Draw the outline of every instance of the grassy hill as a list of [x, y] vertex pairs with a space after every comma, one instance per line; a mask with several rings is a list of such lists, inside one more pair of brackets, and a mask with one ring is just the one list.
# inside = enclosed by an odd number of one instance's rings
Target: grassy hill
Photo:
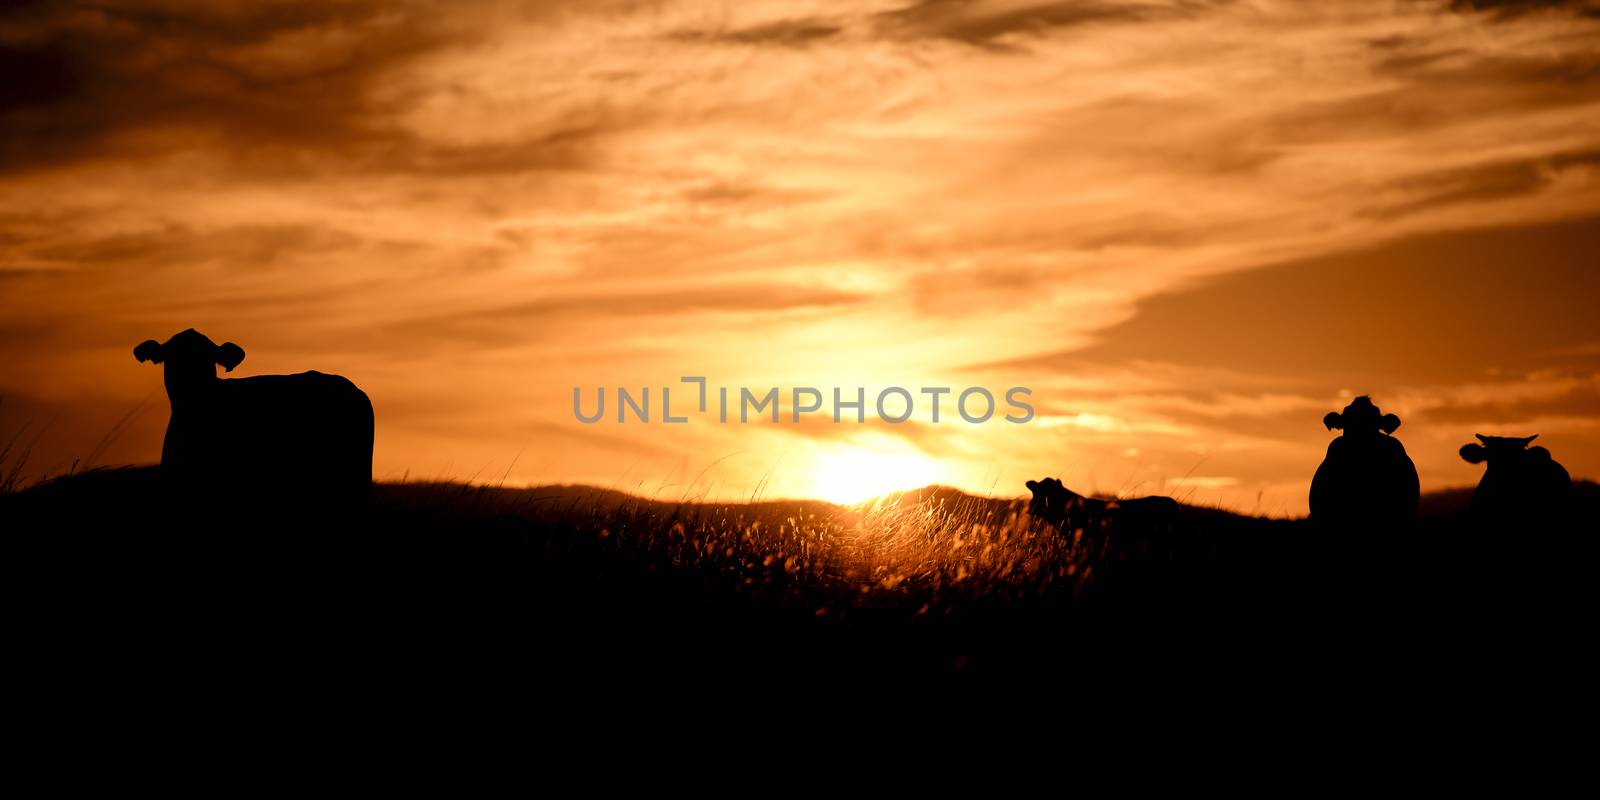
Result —
[[[196, 514], [172, 506], [153, 467], [95, 470], [0, 496], [0, 517], [30, 615], [47, 632], [94, 630], [134, 652], [190, 653], [239, 648], [266, 663], [306, 658], [459, 659], [587, 680], [629, 681], [643, 674], [791, 681], [864, 675], [1008, 677], [1125, 657], [1147, 665], [1204, 652], [1252, 652], [1271, 645], [1346, 642], [1341, 654], [1414, 647], [1441, 637], [1477, 642], [1491, 628], [1526, 636], [1529, 611], [1557, 620], [1571, 607], [1569, 593], [1582, 530], [1472, 532], [1460, 490], [1428, 497], [1414, 529], [1329, 537], [1302, 520], [1263, 519], [1190, 506], [1165, 530], [1119, 530], [1111, 521], [1066, 533], [1031, 523], [1022, 500], [975, 497], [943, 486], [895, 494], [853, 507], [804, 500], [717, 504], [655, 500], [581, 485], [521, 489], [442, 483], [377, 484], [368, 508], [354, 517], [328, 521], [263, 506], [235, 509], [226, 498]], [[1594, 520], [1600, 491], [1585, 483], [1582, 519]]]

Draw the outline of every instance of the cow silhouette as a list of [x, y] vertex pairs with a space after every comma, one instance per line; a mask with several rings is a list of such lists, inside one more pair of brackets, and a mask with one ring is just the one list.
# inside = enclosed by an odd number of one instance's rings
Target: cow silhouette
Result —
[[1180, 512], [1180, 505], [1170, 497], [1160, 496], [1111, 500], [1086, 497], [1066, 488], [1059, 479], [1046, 477], [1038, 481], [1028, 480], [1025, 485], [1032, 493], [1028, 515], [1045, 522], [1077, 540], [1086, 543], [1090, 551], [1105, 555], [1121, 556], [1136, 551], [1171, 532]]
[[1495, 525], [1546, 524], [1564, 520], [1573, 500], [1573, 487], [1569, 473], [1543, 446], [1528, 447], [1537, 435], [1526, 437], [1500, 437], [1475, 434], [1480, 443], [1463, 445], [1460, 456], [1470, 464], [1487, 463], [1485, 473], [1473, 495], [1472, 512], [1482, 522]]
[[221, 379], [215, 369], [220, 365], [229, 373], [244, 360], [244, 350], [232, 342], [218, 345], [191, 327], [160, 343], [148, 339], [133, 350], [138, 361], [162, 364], [171, 413], [162, 449], [161, 476], [163, 485], [197, 508], [266, 511], [289, 509], [350, 509], [363, 503], [370, 488], [374, 434], [374, 413], [368, 396], [344, 377], [316, 372]]
[[1401, 423], [1397, 415], [1382, 413], [1368, 396], [1358, 396], [1341, 412], [1331, 412], [1323, 418], [1328, 430], [1342, 429], [1343, 434], [1330, 442], [1324, 459], [1313, 476], [1309, 499], [1311, 518], [1320, 528], [1336, 530], [1378, 529], [1405, 525], [1415, 517], [1420, 491], [1417, 470], [1401, 442], [1392, 435]]

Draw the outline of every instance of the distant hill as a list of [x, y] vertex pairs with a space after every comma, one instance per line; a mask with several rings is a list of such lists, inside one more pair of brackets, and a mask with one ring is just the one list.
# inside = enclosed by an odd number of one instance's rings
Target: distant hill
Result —
[[[82, 642], [116, 641], [119, 665], [148, 664], [144, 679], [197, 674], [171, 665], [212, 662], [219, 640], [232, 643], [247, 674], [269, 653], [320, 665], [335, 656], [371, 662], [362, 676], [382, 675], [396, 664], [503, 664], [529, 685], [634, 685], [646, 672], [698, 681], [755, 680], [763, 693], [788, 685], [962, 672], [992, 676], [998, 687], [1082, 667], [1088, 655], [1133, 657], [1140, 664], [1174, 664], [1216, 644], [1219, 625], [1238, 632], [1244, 647], [1267, 644], [1279, 658], [1285, 637], [1303, 632], [1322, 660], [1335, 640], [1362, 654], [1374, 647], [1387, 665], [1400, 648], [1435, 648], [1439, 635], [1455, 635], [1481, 659], [1482, 641], [1532, 632], [1530, 619], [1571, 632], [1578, 623], [1560, 617], [1588, 607], [1568, 596], [1585, 584], [1584, 536], [1543, 536], [1544, 531], [1473, 531], [1463, 518], [1470, 489], [1429, 493], [1413, 535], [1327, 534], [1303, 519], [1270, 519], [1193, 506], [1157, 519], [1090, 517], [1066, 531], [1027, 519], [1025, 497], [979, 497], [944, 485], [899, 492], [849, 507], [808, 500], [704, 503], [685, 498], [643, 498], [613, 489], [567, 485], [516, 488], [437, 482], [375, 484], [368, 505], [351, 516], [318, 517], [283, 508], [236, 506], [222, 496], [187, 514], [184, 498], [165, 495], [153, 466], [93, 470], [0, 495], [0, 543], [21, 580], [15, 587], [38, 626]], [[1584, 481], [1584, 502], [1571, 527], [1586, 533], [1600, 514], [1600, 490]], [[1499, 635], [1483, 633], [1496, 618], [1508, 621]], [[105, 659], [82, 658], [83, 669], [100, 670]], [[1526, 649], [1495, 648], [1522, 659]], [[320, 681], [320, 667], [298, 673]]]
[[[804, 509], [808, 513], [835, 513], [840, 511], [880, 509], [892, 506], [941, 508], [966, 513], [981, 511], [998, 517], [1026, 507], [1027, 491], [1014, 496], [978, 496], [950, 486], [931, 485], [917, 489], [893, 492], [855, 504], [842, 505], [811, 499], [764, 499], [749, 503], [704, 500], [696, 498], [646, 497], [615, 489], [579, 484], [558, 484], [527, 487], [511, 487], [443, 481], [375, 482], [375, 493], [381, 496], [405, 495], [430, 496], [454, 504], [465, 501], [489, 505], [499, 509], [527, 510], [536, 507], [554, 506], [575, 511], [591, 512], [628, 506], [663, 509], [691, 506], [774, 508]], [[112, 502], [143, 495], [156, 487], [158, 466], [122, 466], [101, 468], [47, 480], [26, 489], [26, 493], [52, 497], [65, 492], [99, 495]], [[1442, 488], [1422, 494], [1418, 514], [1424, 517], [1449, 516], [1468, 512], [1474, 486]], [[1600, 483], [1578, 479], [1573, 486], [1584, 502], [1600, 504]], [[1192, 505], [1190, 509], [1243, 518], [1251, 515]]]

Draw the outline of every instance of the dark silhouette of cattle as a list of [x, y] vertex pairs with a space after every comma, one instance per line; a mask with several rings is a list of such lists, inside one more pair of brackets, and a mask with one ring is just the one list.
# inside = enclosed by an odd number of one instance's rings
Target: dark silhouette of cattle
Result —
[[1418, 474], [1402, 443], [1392, 435], [1401, 423], [1395, 414], [1382, 414], [1367, 396], [1358, 396], [1341, 412], [1331, 412], [1323, 418], [1328, 430], [1342, 429], [1343, 434], [1330, 442], [1324, 459], [1313, 477], [1309, 499], [1311, 518], [1320, 528], [1335, 530], [1369, 530], [1404, 526], [1414, 519], [1420, 495]]
[[221, 380], [215, 371], [218, 365], [230, 372], [244, 360], [244, 350], [231, 342], [218, 345], [194, 329], [186, 329], [162, 344], [148, 339], [133, 350], [138, 361], [162, 364], [171, 413], [162, 449], [161, 470], [162, 484], [193, 506], [252, 514], [287, 509], [349, 509], [363, 504], [370, 489], [374, 438], [374, 414], [368, 396], [344, 377], [315, 372]]
[[1473, 495], [1471, 512], [1481, 522], [1496, 526], [1546, 524], [1564, 521], [1574, 499], [1573, 487], [1569, 473], [1543, 446], [1528, 447], [1538, 435], [1526, 437], [1498, 437], [1475, 434], [1480, 443], [1463, 445], [1460, 456], [1470, 464], [1487, 463], [1485, 473]]
[[1156, 496], [1125, 499], [1102, 499], [1086, 497], [1068, 489], [1056, 478], [1025, 482], [1033, 494], [1028, 515], [1058, 532], [1070, 550], [1072, 559], [1081, 569], [1077, 574], [1080, 580], [1091, 581], [1081, 588], [1100, 598], [1115, 597], [1123, 607], [1161, 596], [1162, 591], [1198, 577], [1199, 571], [1183, 567], [1197, 563], [1197, 548], [1203, 548], [1202, 538], [1188, 535], [1180, 505], [1170, 497]]
[[1123, 520], [1129, 523], [1153, 523], [1167, 520], [1178, 513], [1179, 505], [1173, 498], [1162, 496], [1108, 500], [1082, 496], [1065, 487], [1059, 479], [1047, 477], [1037, 481], [1028, 480], [1025, 485], [1033, 494], [1029, 507], [1029, 515], [1071, 531], [1115, 519]]
[[1081, 536], [1091, 549], [1114, 555], [1140, 548], [1170, 532], [1180, 512], [1180, 505], [1170, 497], [1158, 496], [1124, 499], [1098, 499], [1081, 495], [1065, 487], [1059, 479], [1046, 477], [1038, 481], [1028, 480], [1025, 485], [1033, 494], [1029, 507], [1029, 516], [1043, 521], [1074, 538]]

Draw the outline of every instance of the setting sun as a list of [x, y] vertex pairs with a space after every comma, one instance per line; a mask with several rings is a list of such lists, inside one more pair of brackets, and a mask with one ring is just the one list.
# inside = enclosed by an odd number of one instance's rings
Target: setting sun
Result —
[[891, 492], [915, 489], [943, 482], [944, 471], [938, 462], [913, 450], [903, 449], [888, 451], [848, 445], [835, 445], [816, 459], [811, 469], [811, 496], [839, 504], [852, 504]]

